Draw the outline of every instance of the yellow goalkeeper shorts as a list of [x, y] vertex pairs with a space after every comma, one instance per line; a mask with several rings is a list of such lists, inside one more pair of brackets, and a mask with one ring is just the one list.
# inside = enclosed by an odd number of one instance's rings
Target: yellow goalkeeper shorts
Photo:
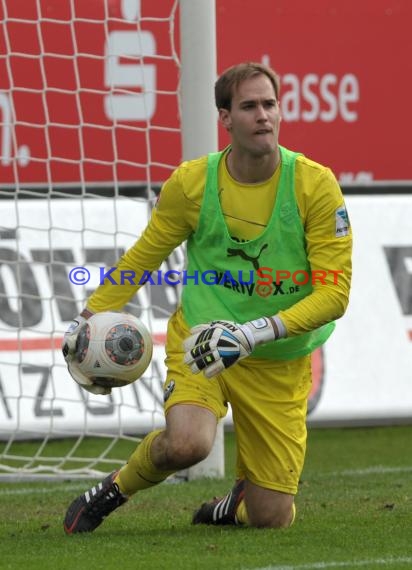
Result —
[[259, 486], [291, 494], [296, 494], [305, 456], [306, 444], [306, 421], [307, 401], [311, 386], [311, 361], [309, 355], [294, 360], [280, 361], [251, 358], [244, 359], [212, 379], [206, 379], [202, 373], [194, 375], [183, 361], [183, 340], [191, 334], [179, 310], [169, 320], [166, 350], [167, 377], [164, 385], [165, 413], [175, 404], [193, 404], [209, 409], [220, 419], [226, 415], [230, 402], [237, 442], [237, 476], [245, 478]]

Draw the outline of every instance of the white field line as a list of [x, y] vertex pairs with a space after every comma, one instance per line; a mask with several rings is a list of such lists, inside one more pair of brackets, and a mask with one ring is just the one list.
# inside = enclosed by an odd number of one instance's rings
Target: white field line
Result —
[[395, 558], [389, 557], [391, 558], [383, 558], [366, 560], [336, 561], [332, 561], [328, 562], [324, 561], [300, 565], [277, 565], [251, 569], [252, 570], [327, 570], [333, 568], [354, 568], [368, 566], [375, 568], [377, 566], [385, 566], [389, 567], [393, 565], [407, 564], [412, 566], [412, 557], [405, 557]]
[[[52, 481], [48, 486], [42, 487], [25, 487], [13, 489], [11, 486], [7, 488], [1, 488], [2, 484], [6, 483], [10, 484], [10, 481], [4, 481], [4, 483], [0, 481], [0, 496], [13, 495], [36, 494], [48, 494], [74, 490], [86, 490], [88, 482], [78, 483], [62, 483]], [[360, 477], [372, 474], [402, 473], [403, 472], [407, 473], [412, 472], [412, 466], [387, 467], [383, 466], [372, 466], [368, 468], [317, 473], [312, 478], [326, 478], [338, 476], [358, 476]]]
[[379, 466], [373, 466], [365, 468], [359, 469], [354, 469], [337, 471], [333, 472], [316, 474], [317, 478], [319, 474], [321, 477], [338, 476], [361, 476], [373, 474], [403, 473], [407, 473], [412, 472], [412, 466], [387, 467], [381, 465]]
[[[49, 486], [45, 487], [35, 487], [11, 488], [4, 489], [0, 488], [0, 496], [24, 495], [29, 494], [54, 494], [61, 493], [67, 491], [85, 491], [87, 488], [88, 482], [81, 484], [82, 483], [59, 484], [53, 483]], [[91, 482], [88, 483], [90, 488], [92, 486]]]

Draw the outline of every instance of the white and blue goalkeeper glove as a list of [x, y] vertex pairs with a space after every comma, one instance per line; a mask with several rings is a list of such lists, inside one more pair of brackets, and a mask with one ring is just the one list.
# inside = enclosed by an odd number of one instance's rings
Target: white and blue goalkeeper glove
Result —
[[286, 336], [286, 329], [279, 317], [264, 317], [241, 324], [228, 321], [213, 321], [207, 324], [201, 324], [191, 329], [192, 335], [184, 341], [183, 347], [185, 352], [184, 361], [195, 375], [202, 371], [207, 378], [215, 376], [242, 359], [250, 356], [255, 347], [282, 337]]
[[64, 334], [62, 346], [62, 353], [67, 364], [72, 361], [75, 355], [76, 345], [78, 334], [83, 325], [87, 319], [80, 315], [79, 314], [70, 324], [68, 328]]

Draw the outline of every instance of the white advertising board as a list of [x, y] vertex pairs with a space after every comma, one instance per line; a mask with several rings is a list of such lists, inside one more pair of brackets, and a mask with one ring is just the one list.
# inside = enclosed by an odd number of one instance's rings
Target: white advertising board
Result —
[[[69, 377], [60, 350], [61, 338], [70, 320], [78, 313], [90, 291], [98, 285], [100, 267], [110, 267], [122, 252], [131, 245], [144, 228], [149, 214], [146, 202], [131, 199], [43, 200], [2, 201], [3, 220], [0, 238], [0, 439], [15, 433], [19, 438], [39, 434], [98, 433], [141, 433], [163, 423], [162, 408], [162, 383], [165, 375], [163, 343], [168, 315], [176, 304], [178, 292], [173, 286], [145, 286], [133, 301], [133, 310], [153, 331], [155, 346], [153, 362], [142, 380], [127, 388], [115, 389], [110, 397], [89, 397]], [[309, 422], [315, 424], [379, 423], [412, 420], [412, 241], [412, 196], [351, 196], [346, 199], [354, 234], [353, 281], [350, 305], [346, 314], [337, 324], [336, 330], [322, 351], [317, 354], [318, 369], [316, 385], [311, 400]], [[68, 278], [73, 267], [86, 267], [90, 272], [90, 281], [85, 285], [74, 285]], [[176, 251], [162, 268], [181, 267], [183, 255]], [[83, 219], [87, 220], [87, 231], [82, 230]]]
[[354, 236], [353, 265], [353, 276], [350, 303], [345, 316], [337, 322], [336, 330], [324, 348], [325, 372], [321, 396], [309, 419], [314, 422], [358, 423], [412, 420], [412, 195], [388, 195], [348, 196], [346, 200]]
[[[84, 199], [2, 201], [3, 226], [0, 232], [0, 287], [3, 293], [0, 297], [0, 438], [14, 432], [20, 437], [40, 434], [63, 435], [72, 432], [86, 433], [99, 432], [141, 433], [163, 423], [162, 405], [163, 401], [164, 337], [168, 315], [176, 304], [177, 293], [173, 288], [145, 287], [134, 300], [133, 312], [143, 320], [153, 333], [155, 345], [152, 363], [141, 380], [130, 387], [113, 390], [110, 397], [89, 396], [69, 376], [60, 349], [63, 335], [70, 321], [79, 313], [91, 291], [99, 284], [101, 268], [109, 268], [140, 234], [147, 223], [149, 212], [147, 202], [142, 200], [116, 199]], [[89, 270], [90, 280], [82, 285], [72, 283], [75, 275], [81, 281], [87, 277], [82, 268]], [[177, 251], [172, 262], [179, 263]], [[76, 274], [71, 273], [74, 268], [81, 270]], [[83, 229], [86, 219], [87, 231]]]

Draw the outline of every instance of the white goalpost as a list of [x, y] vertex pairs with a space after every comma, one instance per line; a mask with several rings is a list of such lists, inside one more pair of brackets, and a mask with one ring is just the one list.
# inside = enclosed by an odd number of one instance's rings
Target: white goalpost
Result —
[[[216, 114], [213, 95], [213, 88], [216, 78], [216, 17], [214, 0], [180, 0], [181, 21], [181, 113], [183, 158], [187, 160], [218, 150], [218, 140], [217, 121], [211, 120]], [[215, 443], [211, 453], [207, 459], [188, 470], [188, 479], [206, 476], [224, 476], [224, 467], [223, 422], [218, 425]]]
[[[123, 464], [143, 435], [163, 424], [164, 344], [167, 320], [179, 300], [177, 288], [163, 284], [143, 288], [125, 309], [145, 321], [154, 339], [154, 358], [144, 377], [131, 386], [113, 390], [111, 397], [91, 396], [81, 390], [68, 375], [60, 350], [62, 337], [70, 321], [83, 308], [86, 299], [119, 256], [134, 242], [145, 226], [161, 185], [180, 162], [217, 149], [217, 124], [213, 102], [213, 86], [216, 74], [215, 2], [210, 0], [164, 0], [156, 4], [142, 0], [48, 1], [33, 0], [22, 3], [0, 0], [0, 204], [2, 215], [0, 230], [0, 479], [98, 477]], [[201, 476], [223, 476], [223, 428], [219, 426], [216, 444], [208, 460], [180, 475], [187, 480]], [[185, 253], [179, 248], [167, 259], [161, 269], [182, 268]]]

